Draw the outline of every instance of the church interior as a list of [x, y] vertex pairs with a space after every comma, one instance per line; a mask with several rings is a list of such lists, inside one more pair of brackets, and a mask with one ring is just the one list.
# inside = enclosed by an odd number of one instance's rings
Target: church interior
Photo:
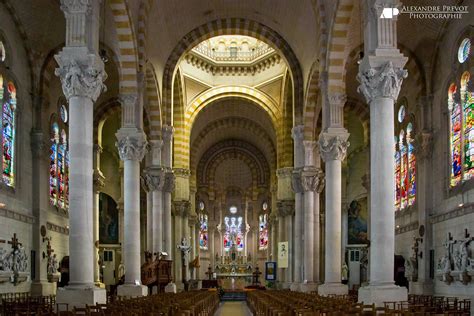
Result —
[[1, 102], [0, 193], [0, 315], [470, 315], [474, 315], [474, 84], [469, 75], [474, 72], [474, 0], [257, 0], [166, 0], [4, 0], [0, 2], [0, 97]]

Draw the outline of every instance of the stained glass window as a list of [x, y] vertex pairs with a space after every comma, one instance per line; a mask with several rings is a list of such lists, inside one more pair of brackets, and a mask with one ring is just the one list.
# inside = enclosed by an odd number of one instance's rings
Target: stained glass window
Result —
[[267, 214], [261, 214], [259, 217], [259, 250], [263, 250], [267, 249], [268, 245], [268, 229]]
[[464, 63], [468, 58], [470, 53], [471, 46], [471, 42], [469, 38], [465, 38], [461, 43], [458, 50], [458, 60], [460, 63]]
[[396, 210], [402, 210], [415, 204], [416, 198], [416, 159], [413, 135], [413, 126], [405, 114], [406, 108], [402, 105], [398, 113], [398, 120], [400, 124], [400, 130], [397, 136], [394, 137], [395, 143], [395, 207]]
[[15, 126], [16, 100], [16, 88], [12, 82], [8, 82], [7, 87], [7, 94], [3, 93], [2, 125], [2, 148], [3, 160], [2, 164], [3, 170], [3, 182], [10, 187], [14, 187], [15, 178], [14, 169], [14, 163], [15, 159], [14, 155], [15, 149]]
[[205, 214], [200, 214], [199, 217], [200, 226], [199, 239], [199, 243], [200, 249], [207, 250], [208, 248], [208, 216]]
[[224, 246], [224, 250], [228, 251], [234, 246], [238, 251], [242, 251], [244, 248], [244, 236], [242, 231], [243, 219], [242, 217], [225, 217], [224, 220], [225, 225], [224, 240], [223, 239]]
[[68, 199], [69, 187], [69, 154], [67, 140], [67, 135], [65, 123], [64, 117], [67, 117], [67, 109], [63, 106], [59, 106], [59, 114], [61, 118], [60, 122], [54, 121], [51, 126], [51, 136], [50, 159], [50, 166], [49, 170], [50, 174], [49, 188], [50, 194], [50, 203], [53, 205], [63, 209], [68, 209], [69, 203]]
[[[474, 95], [470, 73], [466, 70], [456, 78], [458, 81], [452, 83], [448, 89], [448, 94], [447, 103], [449, 112], [450, 144], [450, 182], [451, 188], [474, 177]], [[470, 56], [470, 50], [471, 44], [469, 39], [464, 39], [461, 44], [458, 51], [458, 61], [463, 64]]]

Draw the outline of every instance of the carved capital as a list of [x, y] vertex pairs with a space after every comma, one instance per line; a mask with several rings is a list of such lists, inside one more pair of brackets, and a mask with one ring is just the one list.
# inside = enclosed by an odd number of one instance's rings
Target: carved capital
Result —
[[335, 134], [327, 133], [321, 133], [319, 140], [320, 153], [324, 161], [326, 162], [330, 160], [344, 160], [347, 153], [347, 150], [350, 144], [348, 140], [349, 134], [347, 133], [339, 133]]
[[172, 126], [164, 125], [162, 128], [162, 138], [164, 142], [168, 142], [171, 141], [174, 133], [174, 127]]
[[147, 143], [145, 135], [141, 132], [136, 132], [128, 133], [120, 130], [116, 135], [118, 140], [116, 143], [116, 147], [118, 148], [119, 155], [121, 160], [136, 160], [141, 161], [146, 153]]
[[371, 68], [364, 70], [360, 70], [357, 79], [360, 83], [357, 91], [362, 94], [366, 99], [367, 103], [369, 103], [373, 100], [379, 98], [391, 98], [395, 101], [398, 97], [403, 80], [403, 79], [407, 77], [408, 73], [405, 69], [395, 67], [391, 61], [389, 61], [377, 68]]
[[85, 14], [89, 13], [91, 10], [91, 2], [94, 0], [61, 0], [61, 2], [60, 9], [66, 14], [81, 14], [79, 13]]
[[314, 168], [310, 168], [312, 169], [306, 169], [302, 171], [301, 176], [301, 186], [305, 192], [312, 191], [312, 192], [321, 193], [324, 188], [325, 182], [324, 174], [320, 169]]
[[144, 187], [147, 192], [160, 191], [163, 189], [165, 181], [165, 173], [164, 169], [160, 168], [152, 167], [150, 167], [146, 169], [144, 174], [141, 178], [142, 183]]
[[328, 99], [329, 103], [331, 106], [344, 107], [345, 104], [347, 100], [347, 96], [345, 93], [339, 92], [328, 93]]
[[292, 128], [292, 137], [295, 142], [302, 142], [304, 138], [304, 125], [297, 125]]
[[304, 190], [302, 184], [301, 170], [299, 169], [295, 169], [292, 174], [291, 184], [292, 188], [295, 193], [300, 193], [304, 192]]
[[93, 179], [93, 186], [94, 192], [98, 193], [103, 190], [103, 189], [105, 185], [105, 178], [103, 174], [98, 170], [94, 170]]
[[191, 174], [190, 170], [189, 169], [181, 168], [174, 168], [173, 171], [175, 176], [183, 178], [189, 178]]
[[174, 201], [172, 205], [172, 213], [174, 216], [178, 216], [185, 217], [189, 215], [190, 211], [191, 205], [189, 201]]
[[433, 142], [433, 136], [431, 132], [427, 131], [423, 131], [421, 132], [415, 136], [415, 150], [418, 158], [422, 160], [428, 158], [432, 154]]
[[277, 170], [277, 177], [280, 178], [286, 178], [291, 176], [293, 171], [293, 168], [289, 167], [285, 167], [287, 168], [281, 168]]
[[282, 217], [290, 216], [294, 214], [295, 209], [294, 208], [294, 200], [282, 200], [277, 202], [278, 215]]
[[55, 73], [61, 80], [63, 92], [68, 100], [73, 97], [83, 97], [90, 98], [94, 102], [96, 101], [102, 91], [106, 91], [106, 87], [103, 83], [107, 76], [104, 69], [104, 65], [100, 57], [93, 54], [81, 55], [79, 58], [79, 55], [74, 56], [70, 51], [63, 51], [54, 57], [58, 63], [59, 68], [56, 68]]
[[165, 175], [165, 180], [163, 190], [165, 192], [173, 192], [175, 188], [175, 177], [173, 172], [166, 172]]

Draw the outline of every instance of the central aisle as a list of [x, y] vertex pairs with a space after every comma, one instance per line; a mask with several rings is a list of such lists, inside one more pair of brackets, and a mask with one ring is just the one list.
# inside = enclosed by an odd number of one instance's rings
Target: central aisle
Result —
[[223, 302], [218, 309], [215, 314], [215, 316], [251, 316], [252, 314], [249, 309], [246, 303], [247, 302]]

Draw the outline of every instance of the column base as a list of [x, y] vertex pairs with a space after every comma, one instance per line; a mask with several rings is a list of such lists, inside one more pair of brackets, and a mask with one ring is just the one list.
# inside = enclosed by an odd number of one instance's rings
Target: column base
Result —
[[[62, 288], [58, 288], [56, 296], [56, 303], [60, 305], [58, 305], [58, 311], [66, 310], [66, 309], [70, 310], [74, 307], [85, 307], [86, 305], [105, 304], [107, 303], [107, 298], [106, 291], [107, 290], [93, 287], [88, 288], [72, 287], [68, 287]], [[68, 304], [66, 306], [60, 304]]]
[[57, 291], [57, 285], [56, 283], [52, 283], [45, 281], [39, 281], [37, 282], [32, 282], [31, 287], [31, 295], [34, 296], [51, 296], [49, 295], [55, 296]]
[[348, 293], [348, 286], [344, 284], [338, 283], [327, 283], [320, 285], [318, 288], [318, 293], [320, 296], [337, 295], [347, 295]]
[[117, 294], [118, 296], [127, 297], [139, 297], [148, 295], [148, 287], [144, 286], [144, 285], [124, 284], [125, 285], [120, 285], [117, 290]]
[[426, 295], [430, 295], [434, 293], [434, 286], [433, 282], [424, 282], [420, 281], [422, 282], [409, 282], [409, 294]]
[[358, 302], [362, 302], [365, 304], [374, 304], [378, 307], [384, 307], [384, 302], [391, 301], [408, 301], [408, 293], [407, 288], [397, 286], [393, 284], [388, 285], [370, 285], [360, 288], [358, 294]]
[[318, 287], [318, 284], [314, 282], [310, 282], [306, 283], [302, 283], [300, 286], [300, 287], [301, 292], [310, 293], [308, 292], [313, 292], [317, 291]]
[[171, 282], [170, 283], [166, 285], [164, 290], [166, 294], [167, 293], [177, 293], [177, 288], [175, 283]]
[[300, 287], [301, 283], [299, 282], [293, 282], [292, 284], [291, 282], [290, 289], [292, 291], [300, 291]]

